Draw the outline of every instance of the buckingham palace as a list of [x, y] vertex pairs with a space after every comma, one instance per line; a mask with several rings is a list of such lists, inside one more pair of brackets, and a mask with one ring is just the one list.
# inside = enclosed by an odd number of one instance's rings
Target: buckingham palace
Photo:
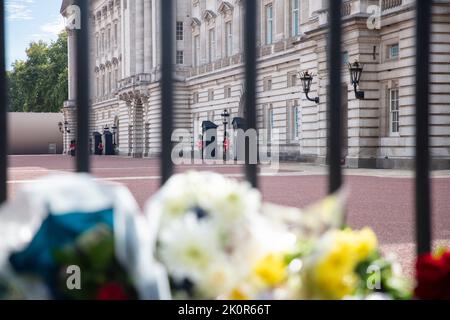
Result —
[[[242, 0], [176, 0], [174, 35], [164, 35], [160, 31], [160, 0], [91, 0], [91, 57], [92, 65], [91, 98], [92, 102], [91, 125], [92, 148], [105, 139], [105, 132], [113, 136], [115, 148], [110, 154], [137, 157], [156, 157], [160, 154], [161, 37], [173, 37], [176, 80], [174, 95], [175, 127], [190, 131], [194, 148], [202, 135], [202, 127], [207, 120], [217, 126], [219, 141], [224, 129], [221, 116], [225, 109], [230, 115], [229, 128], [235, 119], [245, 119], [244, 63], [243, 58], [244, 37], [243, 33], [244, 9]], [[343, 165], [355, 168], [412, 168], [414, 155], [414, 70], [415, 62], [414, 45], [415, 9], [413, 0], [345, 0], [342, 9], [343, 34], [342, 43], [342, 124]], [[327, 64], [328, 18], [327, 0], [258, 0], [259, 9], [257, 35], [258, 64], [257, 99], [257, 127], [268, 132], [279, 131], [279, 157], [285, 161], [302, 161], [320, 164], [327, 163], [327, 98], [328, 68]], [[435, 1], [433, 6], [432, 25], [430, 110], [431, 114], [431, 151], [434, 169], [450, 169], [450, 1]], [[64, 136], [65, 153], [76, 136], [75, 30], [68, 28], [69, 96], [63, 107], [66, 128]], [[60, 14], [67, 18], [71, 13], [73, 1], [63, 0]]]

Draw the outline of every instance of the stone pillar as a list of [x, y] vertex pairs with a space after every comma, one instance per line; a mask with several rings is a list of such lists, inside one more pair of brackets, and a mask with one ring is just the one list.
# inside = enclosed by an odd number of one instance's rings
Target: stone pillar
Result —
[[135, 14], [136, 12], [135, 21], [135, 32], [136, 39], [135, 37], [136, 52], [135, 50], [136, 58], [135, 62], [136, 64], [136, 74], [144, 73], [144, 0], [136, 0], [136, 7]]
[[[76, 117], [77, 84], [76, 79], [77, 81], [76, 54], [76, 31], [74, 30], [68, 29], [68, 44], [68, 101], [64, 101], [63, 112], [64, 116], [63, 123], [63, 153], [67, 154], [69, 150], [69, 146], [71, 141], [76, 139], [77, 118]], [[67, 121], [67, 127], [65, 124]]]
[[[63, 112], [64, 116], [63, 121], [63, 154], [68, 154], [70, 143], [71, 141], [76, 139], [76, 132], [77, 126], [76, 124], [77, 120], [76, 107], [74, 101], [67, 101], [64, 103]], [[68, 123], [66, 131], [65, 121]]]
[[76, 35], [74, 30], [68, 30], [68, 67], [68, 101], [72, 101], [76, 100], [77, 96], [76, 87], [77, 87], [76, 82], [77, 75], [76, 74]]
[[134, 111], [132, 116], [133, 118], [133, 143], [132, 154], [133, 158], [143, 158], [143, 145], [144, 141], [143, 136], [144, 129], [143, 122], [143, 102], [141, 97], [136, 97], [134, 103]]
[[159, 18], [158, 12], [159, 6], [156, 5], [160, 2], [156, 0], [152, 0], [152, 4], [151, 8], [152, 8], [151, 14], [152, 28], [151, 27], [152, 33], [152, 68], [155, 68], [158, 64], [159, 51], [158, 50], [160, 42], [160, 37], [158, 32], [159, 26]]
[[[233, 36], [233, 50], [232, 55], [237, 54], [243, 51], [242, 47], [244, 34], [243, 31], [243, 24], [242, 5], [238, 3], [234, 6], [233, 13], [232, 12], [233, 18], [232, 22]], [[226, 37], [223, 41], [227, 41]]]
[[151, 58], [152, 44], [152, 7], [151, 0], [144, 0], [144, 73], [150, 74], [152, 66], [152, 56]]

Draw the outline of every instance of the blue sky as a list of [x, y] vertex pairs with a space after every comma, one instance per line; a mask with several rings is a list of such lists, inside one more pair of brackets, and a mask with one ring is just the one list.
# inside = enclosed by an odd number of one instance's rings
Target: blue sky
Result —
[[25, 50], [31, 41], [43, 40], [47, 42], [57, 39], [57, 34], [63, 29], [64, 23], [63, 19], [59, 13], [62, 0], [6, 0], [7, 28], [7, 64], [9, 69], [11, 63], [18, 59], [26, 59]]

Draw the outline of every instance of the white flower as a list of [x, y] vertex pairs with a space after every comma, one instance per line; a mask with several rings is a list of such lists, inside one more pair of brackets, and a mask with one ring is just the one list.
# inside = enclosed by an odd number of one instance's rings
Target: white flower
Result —
[[198, 288], [202, 296], [208, 299], [215, 299], [226, 293], [230, 292], [236, 285], [240, 283], [240, 278], [233, 265], [228, 261], [218, 261], [211, 264], [209, 268], [204, 273], [198, 284]]
[[261, 196], [258, 191], [245, 182], [241, 182], [226, 178], [220, 174], [209, 172], [195, 172], [193, 171], [173, 176], [158, 193], [154, 200], [161, 202], [162, 216], [162, 222], [163, 224], [184, 214], [188, 211], [200, 208], [206, 212], [225, 228], [230, 227], [230, 224], [236, 223], [243, 217], [253, 215], [259, 213], [261, 201]]
[[213, 226], [206, 220], [199, 221], [194, 214], [189, 214], [181, 218], [173, 221], [165, 228], [161, 232], [159, 240], [158, 255], [168, 269], [169, 273], [174, 279], [181, 280], [186, 278], [195, 283], [201, 279], [205, 271], [209, 269], [211, 264], [218, 260], [222, 260], [221, 248], [218, 234]]

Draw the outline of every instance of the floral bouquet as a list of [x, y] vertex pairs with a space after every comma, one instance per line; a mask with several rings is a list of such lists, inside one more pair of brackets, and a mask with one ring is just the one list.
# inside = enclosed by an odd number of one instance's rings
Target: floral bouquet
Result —
[[141, 296], [141, 291], [148, 291], [152, 284], [151, 276], [146, 278], [144, 273], [140, 274], [140, 280], [136, 279], [140, 262], [137, 248], [139, 233], [137, 226], [139, 209], [135, 201], [127, 189], [118, 185], [99, 183], [87, 175], [58, 175], [48, 177], [26, 186], [21, 190], [14, 201], [10, 202], [0, 210], [0, 232], [2, 239], [0, 246], [0, 299], [77, 299], [88, 300], [135, 299]]
[[345, 203], [343, 194], [333, 195], [303, 211], [297, 209], [262, 203], [260, 194], [247, 183], [234, 181], [214, 173], [189, 172], [172, 177], [149, 202], [146, 209], [152, 256], [167, 270], [172, 296], [176, 299], [333, 299], [378, 297], [393, 299], [409, 298], [409, 288], [397, 270], [395, 263], [382, 258], [379, 252], [376, 236], [369, 228], [358, 231], [341, 228]]
[[416, 264], [416, 269], [417, 285], [415, 291], [415, 297], [419, 299], [428, 300], [450, 300], [450, 251], [446, 251], [445, 249], [441, 249], [433, 254], [425, 254], [419, 257]]

